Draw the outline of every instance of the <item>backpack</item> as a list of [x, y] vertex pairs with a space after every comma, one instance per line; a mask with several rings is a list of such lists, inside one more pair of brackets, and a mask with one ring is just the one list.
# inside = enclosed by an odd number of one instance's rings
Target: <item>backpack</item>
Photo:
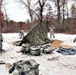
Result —
[[[14, 69], [11, 73], [14, 75], [39, 75], [39, 68], [38, 70], [39, 66], [39, 65], [35, 60], [31, 59], [26, 61], [21, 60], [13, 64], [14, 66], [13, 67]], [[10, 68], [9, 72], [11, 70]], [[18, 73], [13, 73], [16, 72]]]

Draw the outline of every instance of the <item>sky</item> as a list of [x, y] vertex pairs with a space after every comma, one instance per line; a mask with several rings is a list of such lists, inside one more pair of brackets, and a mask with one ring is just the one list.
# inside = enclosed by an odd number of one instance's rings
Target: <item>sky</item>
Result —
[[[28, 20], [26, 19], [30, 19], [29, 14], [28, 16], [28, 11], [22, 7], [20, 7], [22, 6], [15, 1], [17, 0], [4, 0], [4, 5], [5, 3], [7, 4], [3, 6], [6, 8], [8, 16], [10, 20], [13, 20], [18, 22], [19, 21], [24, 21], [24, 22]], [[69, 3], [68, 2], [69, 9], [70, 7], [73, 2]]]
[[25, 20], [29, 19], [29, 14], [28, 16], [27, 10], [22, 7], [14, 0], [4, 0], [4, 3], [8, 3], [3, 7], [5, 7], [7, 11], [6, 11], [8, 15], [8, 16], [11, 20], [18, 21], [27, 21]]

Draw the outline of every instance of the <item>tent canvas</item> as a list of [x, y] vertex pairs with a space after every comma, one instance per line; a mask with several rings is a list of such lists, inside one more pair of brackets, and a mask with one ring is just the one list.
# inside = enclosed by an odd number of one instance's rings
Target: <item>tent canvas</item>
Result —
[[39, 44], [43, 44], [47, 42], [48, 37], [47, 36], [47, 32], [45, 28], [39, 23], [33, 27], [27, 34], [26, 37], [25, 35], [20, 44], [21, 45], [24, 43], [28, 43], [38, 45]]

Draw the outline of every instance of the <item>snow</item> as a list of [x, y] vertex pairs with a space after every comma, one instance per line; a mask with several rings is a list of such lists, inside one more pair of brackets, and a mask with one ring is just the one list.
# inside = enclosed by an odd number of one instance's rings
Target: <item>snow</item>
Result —
[[[75, 58], [76, 60], [76, 55], [64, 55], [60, 54], [55, 51], [54, 50], [53, 54], [41, 54], [41, 56], [33, 56], [27, 55], [20, 53], [15, 52], [21, 49], [21, 48], [20, 46], [16, 46], [12, 45], [12, 42], [19, 40], [20, 40], [19, 37], [19, 33], [3, 33], [3, 39], [4, 37], [3, 45], [3, 49], [7, 51], [6, 52], [1, 54], [0, 55], [0, 60], [2, 60], [6, 62], [6, 63], [10, 63], [12, 64], [17, 61], [20, 60], [27, 60], [32, 59], [36, 60], [40, 65], [39, 68], [40, 72], [39, 70], [40, 74], [38, 75], [76, 75], [76, 62]], [[61, 40], [63, 41], [63, 44], [70, 45], [75, 47], [76, 46], [76, 42], [73, 42], [73, 41], [76, 36], [76, 35], [67, 34], [63, 34], [59, 33], [57, 34], [55, 34], [55, 38], [53, 39]], [[7, 69], [6, 68], [6, 64], [2, 65], [0, 65], [0, 75], [12, 75], [10, 74], [9, 74]], [[46, 59], [51, 58], [53, 57], [59, 57], [58, 60], [48, 60]], [[48, 35], [48, 37], [50, 40], [49, 36], [49, 32]], [[54, 38], [50, 38], [52, 39]]]
[[[55, 39], [62, 40], [64, 43], [63, 44], [74, 46], [76, 46], [76, 42], [73, 42], [74, 38], [75, 40], [76, 35], [74, 34], [75, 35], [69, 34], [65, 34], [57, 33], [59, 34], [55, 34]], [[50, 36], [48, 32], [48, 37]], [[49, 38], [49, 39], [50, 39], [51, 38]]]

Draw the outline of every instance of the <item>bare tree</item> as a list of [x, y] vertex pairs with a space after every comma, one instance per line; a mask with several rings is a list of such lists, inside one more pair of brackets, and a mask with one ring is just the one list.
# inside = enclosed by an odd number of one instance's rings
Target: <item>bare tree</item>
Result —
[[64, 24], [65, 18], [65, 14], [66, 8], [65, 10], [66, 6], [67, 0], [61, 0], [62, 6], [62, 26]]
[[76, 14], [76, 8], [75, 4], [76, 3], [72, 4], [71, 9], [71, 13], [73, 21], [73, 25], [75, 26], [75, 22]]
[[3, 0], [0, 0], [0, 26], [2, 23], [2, 21], [4, 17], [3, 18], [3, 13], [1, 9], [2, 8], [2, 4]]
[[3, 0], [0, 0], [0, 51], [2, 51], [2, 36], [1, 29], [3, 17], [3, 14], [1, 8], [2, 8], [2, 4]]
[[[61, 15], [61, 8], [63, 5], [63, 8], [64, 9], [64, 2], [66, 0], [51, 0], [54, 2], [57, 9], [57, 16], [58, 22], [60, 25]], [[63, 11], [63, 13], [64, 14], [64, 11], [64, 10]], [[63, 15], [63, 18], [65, 16]]]
[[[65, 11], [66, 9], [68, 13], [68, 9], [67, 4], [69, 0], [50, 0], [54, 2], [57, 9], [57, 14], [58, 22], [59, 24], [63, 23], [64, 25], [65, 15]], [[68, 17], [68, 14], [67, 15]], [[61, 21], [61, 19], [62, 19], [62, 20]]]
[[66, 9], [67, 13], [66, 12], [67, 18], [69, 18], [69, 11], [67, 3], [68, 3], [67, 1], [66, 5]]
[[2, 4], [3, 0], [0, 0], [0, 12], [2, 12], [1, 7], [2, 9]]
[[60, 10], [61, 6], [61, 1], [59, 0], [54, 0], [55, 4], [57, 8], [57, 14], [58, 22], [60, 25], [61, 13], [60, 11], [62, 10]]
[[32, 23], [33, 21], [33, 13], [31, 9], [32, 9], [32, 0], [19, 0], [19, 4], [20, 3], [26, 7], [28, 11], [31, 21]]
[[43, 15], [42, 16], [44, 6], [47, 0], [38, 0], [39, 6], [40, 17], [40, 21], [39, 19], [40, 23], [42, 23]]
[[8, 23], [9, 19], [6, 8], [4, 6], [4, 10], [6, 22], [7, 28], [6, 32], [8, 32]]
[[53, 18], [54, 18], [54, 16], [51, 5], [48, 3], [46, 5], [47, 9], [46, 18], [45, 16], [46, 27], [49, 32], [50, 19]]
[[[24, 1], [25, 0], [19, 0], [19, 2], [25, 5], [25, 6], [28, 10], [29, 16], [30, 14], [31, 22], [33, 22], [33, 14], [35, 14], [38, 18], [41, 23], [42, 23], [43, 16], [42, 15], [44, 6], [47, 0], [37, 0], [32, 6], [31, 2], [32, 4], [32, 0], [28, 0]], [[39, 11], [38, 9], [39, 13], [38, 15], [35, 10], [34, 11], [32, 7], [35, 7], [36, 5], [36, 4], [40, 5], [38, 7]]]

